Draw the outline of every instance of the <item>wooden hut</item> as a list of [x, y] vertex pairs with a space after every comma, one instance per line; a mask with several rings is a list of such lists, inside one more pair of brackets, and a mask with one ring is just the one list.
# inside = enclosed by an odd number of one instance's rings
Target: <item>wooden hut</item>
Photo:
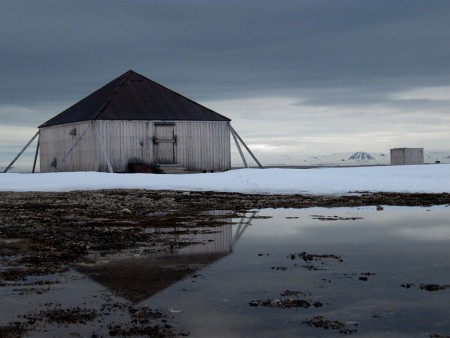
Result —
[[390, 150], [390, 157], [391, 165], [415, 165], [424, 164], [424, 155], [423, 148], [395, 148]]
[[65, 171], [90, 171], [129, 172], [129, 164], [152, 165], [178, 165], [190, 171], [221, 171], [230, 169], [230, 132], [233, 132], [229, 119], [135, 72], [130, 70], [83, 99], [58, 115], [39, 126], [40, 160], [40, 172]]

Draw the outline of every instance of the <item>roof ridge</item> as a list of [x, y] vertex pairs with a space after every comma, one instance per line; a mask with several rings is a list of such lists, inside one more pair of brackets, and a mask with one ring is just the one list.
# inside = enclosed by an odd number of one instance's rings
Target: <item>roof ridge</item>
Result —
[[119, 90], [128, 80], [133, 72], [132, 70], [128, 70], [126, 73], [122, 74], [119, 78], [124, 77], [120, 82], [116, 84], [111, 93], [109, 97], [99, 110], [99, 112], [95, 115], [94, 120], [97, 120], [100, 116], [107, 108]]
[[145, 76], [138, 73], [134, 72], [131, 70], [128, 72], [132, 72], [157, 85], [167, 90], [180, 97], [189, 101], [194, 104], [199, 106], [209, 111], [226, 119], [228, 120], [230, 119], [223, 115], [222, 115], [211, 109], [187, 97], [163, 85], [155, 81], [150, 79]]
[[75, 122], [94, 120], [161, 120], [214, 121], [230, 121], [230, 119], [192, 100], [187, 97], [132, 70], [129, 70], [74, 104], [40, 126], [38, 128]]

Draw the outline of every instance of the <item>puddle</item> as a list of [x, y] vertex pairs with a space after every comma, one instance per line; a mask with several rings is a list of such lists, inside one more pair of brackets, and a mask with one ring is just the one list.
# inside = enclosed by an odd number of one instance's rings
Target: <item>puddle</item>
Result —
[[[246, 213], [236, 218], [223, 218], [223, 224], [206, 227], [147, 228], [146, 232], [159, 234], [170, 247], [168, 251], [139, 252], [91, 256], [91, 263], [76, 265], [67, 273], [37, 278], [38, 284], [33, 279], [1, 287], [0, 325], [15, 321], [35, 320], [33, 315], [23, 316], [45, 310], [40, 317], [46, 325], [34, 325], [28, 333], [29, 337], [52, 336], [93, 336], [126, 335], [117, 325], [141, 337], [151, 331], [132, 331], [129, 326], [134, 323], [149, 329], [155, 325], [178, 334], [188, 334], [193, 337], [295, 337], [299, 336], [314, 337], [354, 334], [360, 337], [392, 336], [399, 337], [426, 337], [434, 334], [449, 335], [450, 291], [450, 208], [441, 206], [427, 208], [389, 207], [377, 211], [376, 207], [350, 208], [268, 209]], [[50, 322], [48, 318], [55, 309], [67, 309], [59, 315], [79, 315], [77, 321]]]

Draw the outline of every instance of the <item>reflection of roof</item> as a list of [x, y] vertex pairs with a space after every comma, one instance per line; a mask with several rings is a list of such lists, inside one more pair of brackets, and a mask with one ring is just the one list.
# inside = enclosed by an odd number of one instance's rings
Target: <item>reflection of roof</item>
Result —
[[143, 257], [120, 259], [111, 261], [107, 263], [98, 263], [92, 266], [86, 265], [81, 265], [77, 266], [77, 270], [110, 290], [118, 295], [136, 303], [140, 302], [163, 290], [173, 284], [189, 276], [198, 270], [206, 266], [227, 255], [224, 251], [223, 253], [202, 254], [188, 255], [171, 255], [155, 257]]
[[[173, 239], [179, 246], [173, 248], [173, 254], [160, 254], [143, 257], [118, 258], [113, 256], [111, 260], [105, 263], [99, 261], [93, 265], [78, 265], [76, 269], [90, 278], [106, 287], [116, 294], [136, 303], [140, 302], [163, 290], [173, 284], [191, 275], [195, 272], [230, 254], [236, 241], [240, 238], [257, 211], [252, 211], [248, 217], [246, 212], [240, 219], [235, 233], [233, 236], [233, 226], [229, 224], [211, 227], [189, 228], [182, 227], [168, 228], [149, 228], [145, 230], [150, 233], [159, 233], [162, 237], [167, 236]], [[216, 211], [211, 214], [219, 216], [228, 212]], [[223, 223], [230, 222], [230, 219], [222, 219]]]
[[46, 122], [38, 127], [44, 127], [82, 121], [97, 120], [174, 120], [197, 121], [229, 121], [231, 120], [181, 95], [133, 71], [129, 71], [115, 79], [61, 113]]

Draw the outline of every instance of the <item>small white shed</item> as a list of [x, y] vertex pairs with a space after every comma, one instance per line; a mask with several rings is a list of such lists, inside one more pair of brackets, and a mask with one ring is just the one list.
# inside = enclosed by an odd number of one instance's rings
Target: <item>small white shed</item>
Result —
[[390, 159], [391, 165], [417, 165], [424, 164], [424, 153], [423, 148], [394, 148], [390, 150]]

